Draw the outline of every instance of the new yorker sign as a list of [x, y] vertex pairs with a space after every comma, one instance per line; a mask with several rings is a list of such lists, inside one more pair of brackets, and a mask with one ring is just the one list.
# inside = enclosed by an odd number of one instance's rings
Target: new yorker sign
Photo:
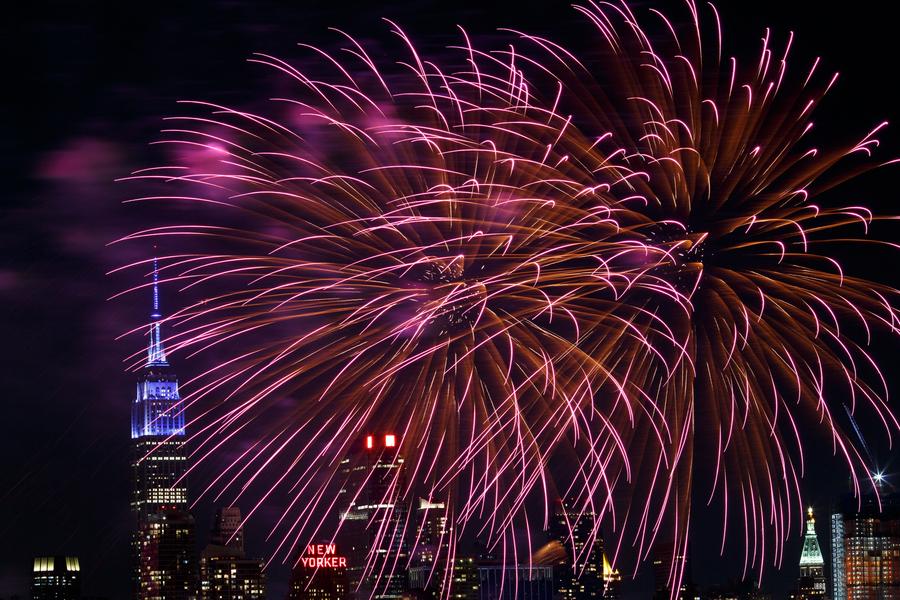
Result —
[[347, 562], [346, 557], [337, 555], [335, 544], [312, 544], [307, 546], [305, 554], [300, 559], [302, 566], [308, 568], [338, 568], [347, 567]]

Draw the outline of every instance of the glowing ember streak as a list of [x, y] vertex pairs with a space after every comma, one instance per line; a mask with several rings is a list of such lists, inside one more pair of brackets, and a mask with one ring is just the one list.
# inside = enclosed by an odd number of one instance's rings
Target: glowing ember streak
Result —
[[[281, 71], [296, 87], [263, 115], [207, 103], [189, 104], [210, 114], [176, 118], [164, 141], [202, 159], [138, 172], [126, 179], [174, 189], [137, 200], [189, 206], [200, 221], [137, 232], [124, 240], [158, 239], [164, 248], [184, 243], [184, 252], [161, 259], [161, 279], [203, 298], [166, 319], [170, 355], [216, 352], [218, 364], [184, 385], [195, 464], [209, 460], [247, 436], [253, 441], [231, 456], [204, 493], [255, 495], [257, 508], [276, 491], [290, 498], [272, 533], [282, 556], [329, 535], [326, 515], [338, 509], [339, 465], [355, 444], [381, 449], [371, 431], [395, 431], [385, 445], [406, 458], [405, 475], [386, 483], [379, 506], [387, 512], [420, 498], [444, 501], [454, 549], [464, 532], [478, 533], [511, 564], [523, 560], [515, 532], [545, 528], [557, 498], [615, 530], [613, 565], [632, 547], [642, 561], [661, 545], [671, 550], [670, 584], [677, 591], [687, 550], [693, 488], [723, 507], [722, 549], [729, 538], [744, 541], [744, 571], [782, 562], [785, 540], [804, 531], [800, 492], [806, 431], [823, 427], [848, 465], [857, 491], [871, 471], [836, 408], [870, 411], [891, 436], [899, 424], [886, 404], [887, 385], [866, 345], [873, 329], [900, 332], [895, 289], [851, 276], [827, 250], [858, 241], [877, 217], [863, 206], [834, 207], [814, 197], [878, 163], [860, 163], [877, 151], [879, 124], [858, 141], [828, 149], [805, 146], [811, 115], [836, 79], [816, 75], [819, 59], [793, 84], [788, 59], [793, 34], [780, 54], [767, 30], [759, 58], [745, 65], [725, 54], [718, 13], [703, 14], [691, 1], [687, 26], [652, 9], [638, 16], [626, 3], [579, 6], [610, 51], [596, 66], [550, 40], [515, 32], [519, 44], [483, 52], [463, 33], [461, 69], [424, 58], [396, 25], [407, 52], [400, 68], [379, 65], [350, 35], [347, 63], [314, 48], [327, 72], [305, 73], [277, 58], [258, 54], [253, 60]], [[408, 514], [377, 530], [378, 544], [416, 530]], [[377, 577], [404, 567], [372, 552], [365, 570]]]

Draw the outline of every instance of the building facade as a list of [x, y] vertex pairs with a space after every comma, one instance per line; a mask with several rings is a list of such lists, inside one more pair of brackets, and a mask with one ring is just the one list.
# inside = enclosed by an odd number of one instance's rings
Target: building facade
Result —
[[348, 600], [351, 596], [351, 592], [347, 557], [343, 555], [337, 544], [324, 543], [309, 545], [298, 558], [292, 570], [289, 586], [288, 600]]
[[202, 600], [262, 600], [266, 594], [265, 562], [259, 559], [247, 558], [245, 552], [241, 513], [239, 507], [218, 508], [214, 521], [209, 543], [201, 554], [200, 563], [200, 596]]
[[895, 494], [873, 493], [862, 498], [857, 506], [850, 500], [832, 517], [833, 556], [843, 557], [842, 563], [838, 563], [832, 582], [834, 600], [900, 600], [900, 497]]
[[81, 596], [80, 563], [77, 557], [61, 556], [51, 556], [34, 558], [31, 587], [31, 600], [79, 600]]
[[436, 599], [459, 600], [478, 600], [478, 573], [475, 558], [457, 552], [451, 557], [451, 548], [455, 546], [452, 527], [449, 522], [446, 503], [420, 499], [412, 516], [415, 527], [408, 544], [412, 556], [408, 575], [410, 592], [417, 598], [432, 600]]
[[260, 560], [234, 556], [202, 555], [200, 562], [201, 596], [202, 600], [263, 600], [266, 596], [266, 581], [264, 571], [264, 561]]
[[163, 509], [149, 516], [143, 521], [139, 530], [139, 597], [143, 600], [198, 600], [198, 568], [194, 519], [189, 513], [178, 509]]
[[406, 535], [407, 506], [399, 500], [404, 481], [404, 459], [399, 453], [400, 441], [394, 434], [368, 435], [341, 465], [340, 473], [342, 481], [339, 518], [340, 522], [339, 540], [342, 548], [347, 548], [347, 573], [351, 595], [358, 598], [399, 600], [408, 592], [408, 547]]
[[553, 600], [555, 591], [554, 578], [554, 567], [547, 565], [496, 565], [478, 565], [479, 583], [479, 600]]
[[844, 515], [840, 513], [831, 514], [831, 596], [832, 600], [847, 600], [846, 578], [844, 568], [845, 564], [844, 543]]
[[604, 554], [603, 539], [598, 534], [594, 513], [573, 510], [560, 503], [557, 508], [552, 533], [554, 538], [564, 550], [566, 559], [554, 567], [557, 597], [561, 600], [597, 600], [603, 597], [604, 585], [603, 570]]

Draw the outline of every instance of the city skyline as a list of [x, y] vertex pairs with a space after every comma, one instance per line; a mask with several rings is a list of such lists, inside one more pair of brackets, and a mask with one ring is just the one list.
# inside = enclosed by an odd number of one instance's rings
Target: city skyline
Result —
[[[17, 157], [27, 178], [13, 189], [13, 209], [5, 216], [4, 234], [13, 247], [11, 267], [0, 267], [0, 289], [12, 300], [3, 324], [13, 337], [3, 374], [11, 394], [11, 411], [22, 427], [2, 443], [11, 463], [4, 469], [3, 509], [35, 524], [9, 523], [1, 530], [8, 547], [0, 556], [0, 598], [15, 593], [27, 596], [35, 556], [77, 556], [81, 563], [82, 588], [85, 594], [126, 598], [132, 510], [150, 500], [130, 497], [128, 411], [150, 400], [149, 386], [162, 384], [170, 400], [178, 401], [178, 380], [162, 378], [139, 380], [138, 403], [129, 403], [136, 376], [127, 357], [138, 351], [134, 335], [115, 341], [122, 333], [146, 323], [146, 294], [106, 302], [124, 288], [142, 284], [117, 273], [103, 275], [120, 264], [153, 255], [149, 243], [139, 256], [135, 251], [104, 250], [105, 244], [128, 230], [136, 219], [155, 226], [153, 212], [139, 206], [133, 213], [116, 205], [123, 194], [107, 192], [108, 182], [145, 160], [139, 145], [171, 110], [174, 97], [203, 97], [207, 88], [225, 96], [240, 97], [240, 92], [228, 88], [226, 70], [255, 50], [267, 50], [265, 39], [253, 26], [267, 26], [277, 34], [279, 51], [299, 41], [317, 41], [319, 20], [330, 25], [344, 23], [334, 7], [313, 6], [311, 23], [290, 28], [297, 16], [280, 25], [276, 17], [299, 9], [268, 2], [256, 13], [238, 3], [220, 15], [219, 31], [240, 31], [238, 42], [212, 71], [192, 83], [199, 57], [166, 88], [163, 64], [153, 71], [157, 52], [171, 62], [184, 51], [210, 56], [218, 45], [214, 35], [202, 42], [179, 41], [168, 56], [156, 46], [138, 61], [151, 75], [105, 75], [83, 65], [59, 67], [64, 79], [68, 70], [93, 73], [92, 90], [111, 90], [133, 99], [153, 89], [165, 89], [144, 105], [118, 106], [108, 118], [106, 104], [91, 109], [79, 103], [67, 113], [77, 125], [72, 131], [44, 131], [27, 145], [28, 157]], [[825, 14], [811, 17], [798, 7], [779, 13], [772, 3], [764, 5], [744, 25], [731, 9], [722, 7], [727, 29], [749, 47], [764, 23], [782, 32], [795, 31], [801, 47], [836, 62], [852, 88], [868, 85], [863, 121], [895, 117], [895, 96], [873, 76], [881, 70], [878, 64], [855, 65], [869, 55], [891, 56], [887, 37], [872, 33], [873, 50], [855, 46], [864, 36], [850, 30], [844, 34], [849, 49], [838, 52], [824, 43], [834, 31], [845, 26]], [[826, 567], [833, 557], [831, 515], [851, 486], [829, 460], [808, 460], [804, 492], [816, 515], [815, 529]], [[241, 498], [232, 506], [253, 514], [245, 529], [247, 556], [270, 558], [273, 547], [265, 538], [286, 497], [274, 495], [271, 503], [257, 508]], [[133, 13], [120, 7], [115, 18], [89, 13], [80, 22], [58, 7], [47, 16], [50, 30], [62, 30], [71, 22], [94, 36], [98, 47], [111, 47], [102, 37], [125, 38], [111, 31]], [[794, 589], [803, 542], [800, 532], [785, 548], [784, 569], [767, 571], [762, 587], [785, 597]], [[210, 541], [215, 512], [231, 505], [227, 494], [221, 500], [201, 499], [194, 514], [197, 558]], [[491, 26], [508, 24], [510, 5], [489, 9], [463, 4], [458, 19], [469, 27], [487, 17]], [[451, 9], [433, 7], [440, 17], [409, 18], [405, 24], [413, 33], [435, 31], [452, 37]], [[693, 567], [695, 579], [705, 587], [740, 575], [741, 569], [726, 559], [722, 568], [710, 568], [708, 559]], [[896, 456], [877, 435], [868, 440], [873, 458], [886, 477], [885, 489], [892, 489]], [[168, 367], [159, 327], [151, 327], [143, 355], [154, 368]], [[286, 597], [291, 568], [278, 559], [269, 572], [270, 597]], [[174, 364], [183, 382], [208, 369], [211, 361], [180, 356]], [[165, 306], [175, 311], [192, 301], [191, 291], [165, 286]], [[859, 188], [860, 203], [881, 191], [891, 176], [878, 173]], [[858, 102], [851, 89], [844, 89], [821, 119], [837, 118], [845, 106]], [[59, 199], [68, 186], [89, 215], [65, 222], [72, 209]], [[152, 432], [152, 446], [185, 427], [183, 412], [174, 422]], [[135, 440], [161, 422], [147, 414], [131, 423]], [[153, 501], [183, 506], [195, 497], [191, 490], [176, 489], [173, 496]], [[700, 533], [698, 554], [717, 554], [717, 537]], [[142, 40], [165, 28], [168, 20], [158, 15], [149, 19]], [[889, 340], [875, 338], [888, 366], [896, 346]], [[888, 29], [872, 15], [851, 17], [885, 34]], [[199, 6], [181, 17], [194, 28], [206, 13]], [[540, 28], [537, 16], [520, 16], [516, 27]], [[648, 566], [630, 588], [647, 590]], [[199, 480], [208, 481], [216, 465], [198, 468]], [[863, 271], [878, 271], [878, 266], [850, 256]], [[888, 132], [884, 144], [896, 154], [896, 133]], [[25, 30], [41, 29], [43, 20], [34, 14]], [[382, 8], [386, 16], [405, 10], [397, 5]], [[44, 47], [59, 52], [63, 43], [44, 41]], [[897, 380], [888, 367], [886, 374], [892, 391]], [[76, 60], [87, 60], [92, 53], [80, 50]], [[140, 56], [141, 41], [127, 46]], [[829, 447], [824, 439], [810, 455]]]

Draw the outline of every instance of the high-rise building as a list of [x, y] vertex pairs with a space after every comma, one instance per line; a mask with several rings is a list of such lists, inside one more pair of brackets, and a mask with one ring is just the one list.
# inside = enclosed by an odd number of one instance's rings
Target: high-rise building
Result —
[[162, 316], [159, 303], [158, 272], [154, 263], [152, 295], [153, 299], [146, 363], [139, 378], [133, 403], [131, 424], [133, 484], [132, 507], [140, 521], [162, 509], [187, 509], [187, 491], [184, 479], [187, 463], [184, 448], [185, 416], [178, 389], [178, 380], [169, 365], [161, 336]]
[[144, 600], [198, 600], [198, 578], [195, 527], [194, 518], [185, 511], [173, 508], [161, 510], [148, 516], [142, 523], [139, 532], [139, 599]]
[[80, 565], [77, 557], [59, 556], [39, 557], [34, 559], [32, 576], [31, 593], [32, 600], [77, 600], [81, 599]]
[[554, 526], [552, 530], [553, 536], [563, 549], [565, 558], [560, 564], [554, 565], [555, 584], [557, 597], [561, 600], [596, 600], [602, 597], [604, 587], [603, 576], [603, 540], [597, 533], [594, 513], [570, 509], [561, 502], [556, 510]]
[[475, 559], [457, 552], [455, 556], [451, 556], [453, 530], [449, 523], [446, 503], [420, 499], [412, 517], [415, 528], [408, 545], [412, 554], [409, 572], [409, 587], [415, 597], [425, 599], [478, 600], [478, 574]]
[[342, 482], [339, 539], [342, 547], [347, 549], [347, 571], [350, 593], [359, 598], [372, 599], [400, 599], [408, 589], [407, 575], [408, 549], [406, 535], [407, 506], [399, 500], [404, 484], [404, 460], [399, 453], [400, 440], [393, 434], [368, 435], [341, 465]]
[[826, 582], [823, 557], [821, 553], [815, 529], [815, 520], [812, 508], [808, 508], [807, 514], [806, 531], [800, 559], [800, 574], [795, 592], [791, 596], [792, 600], [814, 600], [826, 598]]
[[446, 562], [450, 551], [452, 532], [448, 522], [446, 505], [442, 502], [435, 502], [424, 499], [420, 499], [412, 517], [415, 528], [415, 536], [410, 545], [410, 550], [413, 554], [411, 564], [415, 566], [424, 566], [429, 567]]
[[136, 395], [132, 404], [131, 432], [133, 485], [132, 508], [136, 518], [136, 534], [134, 539], [135, 569], [135, 595], [139, 600], [197, 598], [197, 566], [193, 517], [187, 513], [187, 490], [184, 478], [187, 468], [187, 459], [184, 447], [185, 429], [185, 416], [178, 389], [178, 381], [167, 360], [161, 334], [162, 316], [159, 299], [158, 270], [154, 260], [152, 291], [152, 308], [146, 362], [137, 383]]
[[831, 596], [832, 600], [847, 600], [847, 595], [845, 571], [844, 534], [844, 515], [840, 513], [835, 513], [831, 515]]
[[346, 600], [351, 597], [350, 582], [348, 575], [348, 558], [341, 553], [337, 544], [329, 543], [308, 545], [298, 558], [292, 571], [289, 586], [288, 600]]
[[200, 588], [202, 600], [260, 600], [265, 598], [265, 586], [264, 561], [246, 557], [244, 549], [241, 513], [237, 506], [217, 509], [209, 543], [202, 553], [200, 560]]
[[861, 498], [858, 505], [850, 499], [832, 517], [832, 556], [843, 557], [843, 562], [837, 564], [832, 581], [833, 600], [900, 600], [900, 497], [896, 494], [885, 494], [881, 486], [881, 475], [875, 479], [879, 485], [878, 494], [872, 493]]

